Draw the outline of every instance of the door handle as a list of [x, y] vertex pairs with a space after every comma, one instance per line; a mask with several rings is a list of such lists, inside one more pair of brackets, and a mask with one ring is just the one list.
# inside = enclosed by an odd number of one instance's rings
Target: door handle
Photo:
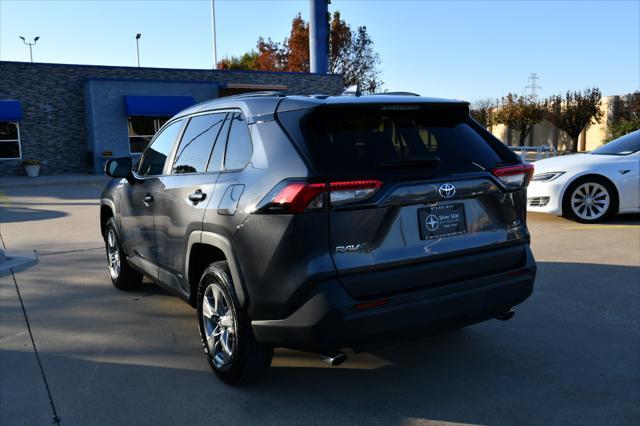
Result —
[[206, 194], [201, 191], [203, 190], [199, 189], [189, 195], [189, 199], [193, 204], [197, 204], [202, 201], [206, 198]]
[[153, 203], [154, 199], [152, 195], [148, 193], [144, 195], [143, 201], [146, 206], [150, 206]]

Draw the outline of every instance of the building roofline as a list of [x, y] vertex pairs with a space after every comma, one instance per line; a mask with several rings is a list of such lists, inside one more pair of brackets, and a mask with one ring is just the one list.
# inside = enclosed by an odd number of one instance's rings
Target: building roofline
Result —
[[180, 71], [196, 71], [201, 72], [206, 71], [214, 73], [226, 74], [241, 73], [273, 74], [296, 75], [309, 75], [324, 76], [334, 78], [342, 78], [341, 74], [325, 74], [285, 71], [268, 71], [246, 70], [221, 70], [193, 68], [181, 68], [147, 67], [112, 65], [78, 64], [56, 63], [32, 62], [34, 63], [23, 61], [6, 61], [2, 60], [0, 64], [17, 64], [30, 66], [39, 65], [59, 67], [95, 68], [114, 68], [132, 70], [157, 70]]

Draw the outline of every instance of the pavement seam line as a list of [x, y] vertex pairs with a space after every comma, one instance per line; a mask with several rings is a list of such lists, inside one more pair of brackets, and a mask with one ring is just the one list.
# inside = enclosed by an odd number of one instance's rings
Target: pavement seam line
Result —
[[96, 250], [103, 249], [102, 245], [101, 247], [96, 247], [84, 249], [71, 250], [45, 253], [36, 250], [39, 256], [44, 256], [55, 255], [71, 253], [82, 252]]
[[54, 424], [59, 425], [62, 419], [58, 416], [57, 412], [46, 376], [33, 335], [30, 324], [19, 288], [13, 269], [10, 269], [13, 279], [15, 287], [21, 307], [28, 331], [34, 352], [46, 390], [53, 414], [52, 421]]

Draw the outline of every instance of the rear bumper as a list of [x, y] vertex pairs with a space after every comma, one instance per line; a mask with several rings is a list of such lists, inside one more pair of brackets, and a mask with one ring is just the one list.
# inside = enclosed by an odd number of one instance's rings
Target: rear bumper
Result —
[[[372, 341], [382, 339], [389, 335], [419, 335], [442, 329], [467, 325], [490, 319], [502, 314], [512, 307], [524, 301], [532, 293], [536, 270], [535, 262], [527, 246], [526, 264], [516, 270], [448, 284], [442, 286], [396, 294], [367, 301], [353, 299], [336, 280], [322, 283], [300, 308], [285, 319], [252, 321], [252, 325], [255, 336], [260, 341], [301, 350], [320, 352], [330, 351], [344, 347], [356, 348]], [[386, 301], [383, 305], [362, 307], [362, 303]]]

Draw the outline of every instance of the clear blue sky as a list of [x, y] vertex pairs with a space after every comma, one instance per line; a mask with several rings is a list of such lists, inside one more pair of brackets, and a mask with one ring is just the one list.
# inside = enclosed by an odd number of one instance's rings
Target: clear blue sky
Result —
[[[381, 69], [385, 89], [414, 91], [424, 95], [472, 100], [503, 95], [509, 91], [522, 92], [531, 72], [538, 72], [543, 96], [594, 86], [600, 87], [605, 95], [626, 93], [640, 89], [640, 1], [384, 1], [333, 0], [329, 11], [340, 10], [345, 20], [354, 26], [366, 25], [382, 60]], [[210, 9], [210, 1], [159, 1], [149, 0], [127, 1], [36, 1], [0, 0], [0, 60], [28, 61], [28, 48], [18, 39], [19, 35], [41, 38], [34, 50], [34, 60], [40, 62], [123, 65], [136, 65], [135, 34], [141, 32], [141, 62], [144, 67], [208, 68], [212, 67]], [[218, 57], [239, 54], [254, 47], [259, 35], [282, 41], [288, 33], [291, 19], [299, 12], [307, 20], [309, 5], [308, 0], [268, 1], [216, 0]]]

